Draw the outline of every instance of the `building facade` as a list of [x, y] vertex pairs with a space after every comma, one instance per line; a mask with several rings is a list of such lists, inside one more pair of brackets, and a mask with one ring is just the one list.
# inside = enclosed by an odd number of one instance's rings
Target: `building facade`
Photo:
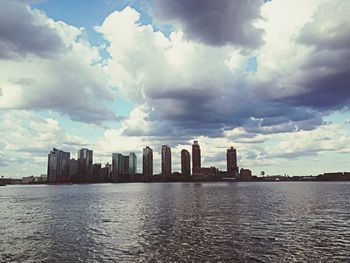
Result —
[[241, 168], [240, 171], [240, 180], [245, 181], [251, 181], [252, 179], [252, 174], [251, 170], [247, 169], [245, 169]]
[[161, 172], [163, 176], [170, 176], [172, 171], [171, 166], [171, 150], [169, 146], [168, 145], [164, 145], [162, 146], [161, 157]]
[[211, 167], [203, 167], [196, 169], [196, 172], [192, 175], [196, 177], [201, 177], [206, 178], [215, 176], [219, 174], [219, 170], [215, 167], [213, 166]]
[[92, 173], [93, 155], [93, 151], [85, 148], [82, 148], [82, 149], [78, 151], [78, 181], [87, 181], [91, 179]]
[[117, 153], [112, 153], [112, 168], [111, 177], [112, 181], [116, 181], [118, 179], [119, 173], [119, 168], [121, 161], [121, 154]]
[[201, 167], [201, 152], [200, 147], [198, 143], [198, 141], [194, 141], [194, 142], [192, 146], [192, 173], [194, 174], [198, 172], [198, 171]]
[[129, 174], [132, 175], [136, 174], [137, 172], [137, 157], [135, 153], [134, 152], [130, 152], [129, 157]]
[[184, 176], [189, 176], [191, 175], [190, 160], [190, 154], [187, 150], [183, 149], [181, 152], [181, 174]]
[[68, 152], [64, 152], [64, 151], [53, 148], [53, 149], [48, 155], [48, 164], [47, 175], [47, 179], [49, 183], [64, 181], [68, 181], [69, 175], [69, 167], [70, 153]]
[[118, 177], [129, 174], [129, 156], [125, 156], [119, 153], [113, 153], [112, 156], [112, 181], [116, 181], [118, 178]]
[[237, 153], [235, 148], [231, 147], [227, 150], [226, 158], [227, 156], [227, 174], [230, 176], [236, 177], [238, 174], [237, 157]]
[[70, 181], [74, 181], [73, 182], [77, 181], [78, 177], [78, 160], [72, 159], [70, 159], [69, 164], [69, 177]]
[[153, 150], [149, 147], [147, 145], [147, 147], [143, 149], [143, 175], [148, 176], [152, 176], [153, 174]]

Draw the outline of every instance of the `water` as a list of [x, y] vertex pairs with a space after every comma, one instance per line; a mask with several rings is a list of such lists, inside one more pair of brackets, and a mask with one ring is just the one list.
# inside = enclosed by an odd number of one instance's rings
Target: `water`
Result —
[[32, 186], [8, 186], [0, 188], [0, 262], [238, 262], [350, 262], [350, 183], [324, 183], [310, 182], [280, 183], [182, 183], [116, 184]]

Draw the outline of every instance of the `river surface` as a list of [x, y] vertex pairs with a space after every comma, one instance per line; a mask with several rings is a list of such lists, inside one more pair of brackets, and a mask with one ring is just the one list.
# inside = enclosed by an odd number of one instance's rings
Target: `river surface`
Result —
[[145, 183], [111, 184], [13, 186], [0, 187], [0, 262], [350, 262], [350, 183], [336, 182], [291, 182], [285, 183]]

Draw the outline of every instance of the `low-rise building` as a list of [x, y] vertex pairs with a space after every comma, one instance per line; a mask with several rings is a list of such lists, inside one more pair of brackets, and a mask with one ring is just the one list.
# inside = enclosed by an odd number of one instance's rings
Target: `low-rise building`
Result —
[[251, 181], [252, 179], [252, 174], [251, 170], [242, 168], [240, 170], [240, 180], [243, 181]]

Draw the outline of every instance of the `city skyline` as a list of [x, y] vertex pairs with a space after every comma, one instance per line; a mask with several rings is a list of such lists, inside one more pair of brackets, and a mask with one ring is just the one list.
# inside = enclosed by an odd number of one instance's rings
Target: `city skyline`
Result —
[[[192, 166], [192, 141], [200, 141], [200, 149], [203, 153], [200, 162], [201, 168], [208, 168], [212, 165], [221, 170], [227, 170], [226, 147], [233, 145], [238, 151], [237, 162], [243, 167], [247, 167], [257, 174], [261, 171], [272, 174], [306, 175], [349, 170], [350, 142], [350, 92], [350, 43], [347, 37], [350, 31], [350, 23], [347, 18], [350, 8], [349, 1], [333, 0], [300, 0], [206, 1], [200, 5], [195, 1], [146, 0], [86, 1], [52, 0], [48, 1], [0, 0], [0, 148], [0, 176], [17, 178], [47, 173], [48, 150], [54, 148], [73, 153], [83, 148], [93, 149], [94, 163], [111, 163], [110, 156], [114, 152], [127, 156], [133, 151], [137, 156], [136, 170], [142, 170], [143, 147], [152, 145], [154, 173], [161, 173], [162, 145], [169, 145], [172, 153], [171, 171], [181, 171], [181, 150], [185, 149], [190, 153]], [[87, 158], [85, 164], [72, 161], [71, 166], [78, 171], [92, 166]], [[123, 158], [125, 167], [128, 158]]]
[[[77, 159], [71, 158], [70, 152], [66, 152], [57, 148], [53, 148], [48, 155], [47, 171], [48, 182], [65, 181], [72, 175], [76, 176], [77, 181], [88, 181], [92, 171], [93, 165], [98, 165], [102, 168], [103, 163], [93, 163], [93, 150], [83, 148], [78, 151]], [[119, 176], [142, 174], [149, 176], [155, 175], [153, 161], [153, 149], [147, 145], [143, 150], [142, 159], [142, 171], [137, 171], [137, 156], [134, 152], [130, 152], [128, 156], [115, 152], [111, 154], [111, 163], [108, 162], [103, 165], [108, 168], [108, 172], [112, 182], [116, 182]], [[201, 158], [202, 154], [200, 150], [200, 146], [198, 141], [194, 141], [192, 145], [192, 155], [185, 149], [181, 149], [181, 164], [180, 171], [176, 170], [172, 171], [172, 158], [171, 147], [168, 145], [162, 145], [161, 150], [161, 169], [159, 175], [166, 176], [170, 176], [175, 173], [179, 173], [184, 176], [191, 176], [197, 174], [201, 174], [201, 168], [206, 169], [201, 166]], [[226, 150], [226, 157], [227, 167], [225, 171], [229, 177], [237, 177], [239, 172], [239, 168], [237, 164], [237, 150], [231, 146]], [[74, 172], [70, 171], [73, 165]], [[59, 180], [60, 177], [68, 177], [63, 179]], [[214, 167], [212, 164], [208, 167]]]
[[[154, 173], [153, 158], [153, 150], [150, 146], [143, 147], [142, 162], [142, 170], [140, 174], [137, 169], [137, 156], [134, 152], [130, 152], [128, 156], [120, 153], [112, 153], [111, 158], [111, 163], [102, 164], [93, 162], [93, 150], [83, 148], [78, 151], [77, 160], [70, 157], [70, 153], [56, 148], [49, 152], [47, 166], [47, 183], [89, 183], [110, 182], [114, 183], [121, 182], [135, 182], [160, 180], [156, 178], [162, 178], [165, 180], [194, 180], [198, 181], [203, 180], [209, 180], [213, 181], [230, 179], [231, 180], [251, 181], [253, 179], [251, 170], [246, 168], [239, 169], [237, 162], [237, 150], [231, 146], [226, 151], [226, 157], [227, 167], [225, 171], [219, 169], [212, 165], [204, 168], [201, 164], [201, 152], [199, 143], [196, 139], [192, 145], [192, 159], [189, 152], [185, 149], [181, 149], [181, 171], [172, 171], [172, 158], [171, 147], [168, 145], [162, 145], [161, 150], [161, 170], [159, 174]], [[32, 176], [21, 178], [25, 181], [35, 177]], [[38, 179], [33, 180], [43, 180], [44, 174]], [[191, 158], [192, 160], [192, 173], [191, 170]]]

